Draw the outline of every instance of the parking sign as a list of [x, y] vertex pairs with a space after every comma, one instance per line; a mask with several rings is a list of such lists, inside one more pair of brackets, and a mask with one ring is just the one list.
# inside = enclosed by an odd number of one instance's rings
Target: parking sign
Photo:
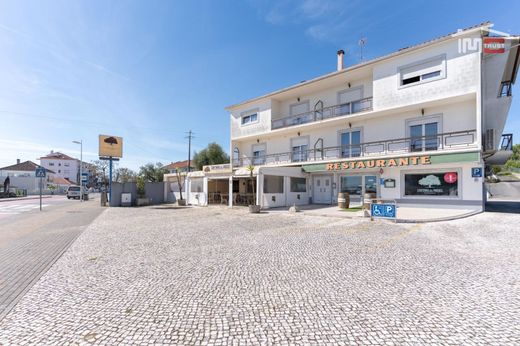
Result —
[[396, 217], [396, 206], [395, 204], [387, 203], [382, 204], [372, 203], [371, 206], [371, 218], [382, 218], [395, 219]]
[[472, 177], [482, 177], [482, 168], [480, 167], [473, 167], [471, 170], [472, 174]]

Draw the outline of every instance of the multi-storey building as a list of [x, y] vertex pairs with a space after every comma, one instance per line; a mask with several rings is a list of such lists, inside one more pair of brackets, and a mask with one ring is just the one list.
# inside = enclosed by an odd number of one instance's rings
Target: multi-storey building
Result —
[[367, 192], [379, 198], [395, 200], [401, 204], [427, 204], [482, 207], [484, 199], [483, 171], [486, 159], [498, 149], [511, 102], [511, 87], [515, 80], [519, 62], [518, 37], [497, 35], [489, 22], [414, 46], [401, 49], [391, 54], [346, 68], [343, 67], [344, 51], [338, 51], [337, 71], [332, 73], [227, 107], [231, 115], [231, 147], [233, 171], [241, 176], [245, 167], [253, 164], [258, 194], [257, 203], [264, 207], [271, 207], [313, 203], [335, 204], [339, 192], [349, 192], [351, 200], [360, 200]]
[[[50, 153], [45, 156], [39, 158], [41, 166], [55, 172], [55, 176], [66, 179], [71, 182], [78, 184], [81, 177], [79, 177], [80, 171], [80, 160], [69, 156], [63, 153], [51, 151]], [[82, 162], [82, 172], [89, 175], [89, 185], [93, 185], [92, 179], [95, 178], [95, 166], [86, 162]]]

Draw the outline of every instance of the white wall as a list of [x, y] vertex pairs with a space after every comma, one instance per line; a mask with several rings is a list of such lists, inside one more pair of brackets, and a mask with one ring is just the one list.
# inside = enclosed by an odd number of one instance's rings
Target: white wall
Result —
[[[458, 40], [452, 40], [404, 55], [374, 65], [374, 78], [373, 87], [374, 101], [373, 106], [374, 110], [378, 110], [420, 103], [422, 102], [475, 92], [479, 89], [479, 77], [480, 69], [478, 52], [458, 53]], [[445, 53], [447, 62], [446, 71], [446, 78], [417, 85], [400, 86], [400, 79], [399, 68], [420, 61], [437, 56]]]
[[[233, 111], [230, 116], [231, 128], [231, 138], [235, 138], [252, 134], [270, 131], [271, 127], [271, 100], [264, 100], [254, 104], [242, 107]], [[242, 125], [241, 120], [243, 114], [254, 110], [256, 110], [258, 117], [258, 121], [254, 123]]]
[[[260, 193], [260, 205], [264, 208], [269, 208], [287, 206], [308, 204], [310, 193], [310, 182], [308, 178], [308, 174], [306, 174], [298, 167], [265, 167], [260, 169], [260, 176], [258, 190]], [[269, 193], [263, 194], [263, 180], [265, 175], [278, 176], [284, 176], [284, 192], [275, 194]], [[290, 192], [290, 177], [300, 177], [307, 178], [307, 187], [306, 192], [302, 192], [298, 193], [294, 192]], [[298, 194], [301, 198], [298, 199]], [[272, 200], [274, 196], [275, 201]]]
[[[326, 127], [325, 124], [317, 125], [307, 130], [297, 130], [293, 133], [288, 133], [279, 135], [273, 134], [261, 137], [260, 142], [266, 142], [266, 154], [286, 153], [291, 151], [291, 138], [297, 138], [300, 131], [300, 137], [309, 136], [309, 149], [313, 148], [315, 143], [319, 138], [323, 138], [324, 147], [335, 147], [340, 145], [339, 131], [348, 129], [349, 121], [353, 128], [362, 128], [362, 142], [368, 142], [403, 138], [407, 137], [406, 121], [423, 117], [419, 108], [417, 110], [390, 114], [376, 118], [361, 118], [335, 122], [335, 126], [329, 123]], [[442, 115], [442, 127], [437, 131], [444, 133], [476, 129], [476, 102], [474, 98], [466, 101], [426, 108], [424, 116]], [[233, 147], [239, 147], [241, 157], [252, 157], [252, 146], [257, 143], [255, 139], [234, 142]]]
[[[55, 176], [68, 179], [73, 182], [77, 183], [79, 171], [79, 160], [63, 160], [55, 158], [40, 158], [40, 165], [47, 169], [51, 170], [51, 171], [55, 172]], [[54, 162], [54, 165], [49, 165]], [[65, 173], [66, 170], [69, 173]]]

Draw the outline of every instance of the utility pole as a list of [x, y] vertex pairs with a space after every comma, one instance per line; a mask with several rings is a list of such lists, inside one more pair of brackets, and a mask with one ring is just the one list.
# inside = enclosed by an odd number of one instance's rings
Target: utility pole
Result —
[[188, 138], [189, 142], [188, 157], [188, 172], [192, 171], [191, 170], [191, 144], [192, 138], [194, 138], [192, 130], [189, 130], [188, 134], [189, 135], [184, 138]]

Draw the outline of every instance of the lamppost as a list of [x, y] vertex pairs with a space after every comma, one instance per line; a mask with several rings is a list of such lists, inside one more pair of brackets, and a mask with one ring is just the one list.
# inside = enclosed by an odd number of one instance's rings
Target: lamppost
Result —
[[83, 192], [82, 171], [82, 140], [78, 141], [73, 141], [73, 143], [81, 145], [80, 146], [80, 174], [79, 178], [80, 186], [80, 201], [83, 202]]

